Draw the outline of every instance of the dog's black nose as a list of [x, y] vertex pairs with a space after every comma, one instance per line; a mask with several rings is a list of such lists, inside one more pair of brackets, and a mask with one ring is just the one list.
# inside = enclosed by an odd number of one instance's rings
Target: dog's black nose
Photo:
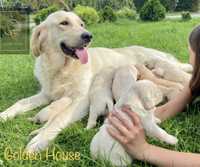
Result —
[[91, 33], [87, 32], [83, 32], [85, 33], [82, 33], [81, 38], [86, 42], [90, 42], [92, 38], [93, 37]]

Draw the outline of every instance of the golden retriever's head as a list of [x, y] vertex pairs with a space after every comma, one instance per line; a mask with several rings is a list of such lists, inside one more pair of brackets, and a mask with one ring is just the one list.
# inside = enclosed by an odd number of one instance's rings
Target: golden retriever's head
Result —
[[92, 36], [85, 28], [84, 26], [84, 22], [75, 14], [71, 12], [59, 11], [48, 16], [47, 19], [38, 26], [35, 29], [32, 36], [32, 51], [35, 56], [38, 56], [44, 53], [48, 52], [49, 49], [61, 54], [57, 54], [68, 58], [79, 59], [83, 63], [87, 63], [88, 59], [87, 51], [86, 48], [89, 44], [91, 42]]

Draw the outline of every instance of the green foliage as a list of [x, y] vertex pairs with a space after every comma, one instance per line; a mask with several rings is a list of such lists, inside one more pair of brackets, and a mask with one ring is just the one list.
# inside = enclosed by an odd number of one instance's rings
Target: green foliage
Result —
[[98, 10], [104, 9], [107, 6], [109, 6], [115, 10], [118, 10], [124, 7], [125, 6], [126, 6], [132, 9], [133, 8], [134, 10], [134, 5], [133, 0], [66, 0], [66, 1], [68, 5], [71, 9], [75, 8], [77, 5], [88, 6], [95, 8]]
[[98, 22], [99, 20], [99, 16], [97, 12], [94, 8], [91, 7], [78, 5], [75, 9], [74, 7], [74, 12], [81, 17], [81, 18], [85, 23], [89, 25], [89, 24], [93, 24]]
[[127, 7], [125, 7], [121, 9], [116, 12], [117, 16], [117, 17], [122, 18], [135, 19], [136, 17], [136, 11]]
[[177, 4], [177, 0], [160, 0], [160, 1], [164, 7], [165, 7], [167, 11], [174, 11], [176, 7]]
[[[165, 7], [167, 11], [174, 11], [176, 7], [177, 3], [177, 0], [160, 0], [160, 1], [164, 7]], [[134, 1], [137, 11], [141, 11], [139, 10], [143, 7], [144, 3], [148, 1], [149, 0], [134, 0]]]
[[134, 0], [134, 3], [137, 10], [139, 12], [143, 6], [145, 2], [149, 1], [147, 0]]
[[47, 8], [39, 10], [36, 14], [33, 19], [34, 19], [35, 23], [38, 25], [39, 24], [46, 19], [48, 15], [60, 9], [58, 7], [53, 5], [54, 6], [51, 6]]
[[195, 12], [199, 10], [199, 2], [200, 4], [199, 0], [179, 0], [177, 6], [176, 10], [179, 11], [191, 11]]
[[134, 9], [135, 7], [133, 1], [134, 0], [96, 0], [96, 8], [99, 10], [103, 9], [107, 6], [110, 6], [112, 9], [117, 10], [118, 10], [124, 7], [125, 6], [130, 7], [128, 8]]
[[100, 12], [101, 21], [104, 21], [102, 22], [107, 21], [114, 22], [118, 19], [117, 18], [116, 14], [110, 6], [107, 6], [102, 10]]
[[17, 30], [17, 26], [16, 25], [21, 22], [26, 20], [24, 19], [26, 19], [24, 14], [21, 14], [21, 13], [17, 11], [12, 11], [14, 12], [0, 12], [0, 22], [1, 26], [0, 27], [0, 31], [1, 37], [7, 36], [11, 37], [11, 38], [15, 36], [16, 32], [15, 31]]
[[140, 16], [141, 20], [148, 21], [158, 21], [164, 19], [165, 17], [166, 10], [160, 2], [159, 0], [150, 0], [146, 2], [142, 8], [140, 12]]
[[187, 21], [192, 19], [190, 12], [182, 12], [181, 17], [182, 15], [182, 19], [183, 21]]
[[12, 29], [13, 31], [15, 27], [13, 26], [16, 24], [16, 20], [13, 19], [8, 16], [5, 15], [0, 13], [1, 26], [0, 27], [0, 37], [3, 38], [5, 36], [10, 36], [12, 33]]

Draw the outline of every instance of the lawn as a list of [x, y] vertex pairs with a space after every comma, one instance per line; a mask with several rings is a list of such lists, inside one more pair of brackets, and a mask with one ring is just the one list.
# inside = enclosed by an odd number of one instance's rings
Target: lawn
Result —
[[[200, 19], [196, 19], [188, 22], [174, 21], [165, 21], [154, 23], [147, 23], [136, 21], [120, 20], [115, 23], [107, 23], [99, 24], [88, 27], [94, 36], [93, 47], [120, 47], [132, 45], [141, 45], [161, 50], [170, 53], [174, 55], [183, 62], [187, 62], [188, 58], [187, 45], [187, 37], [192, 28], [200, 22]], [[91, 139], [98, 129], [99, 128], [87, 131], [83, 129], [86, 127], [87, 118], [74, 124], [70, 127], [64, 130], [51, 145], [50, 149], [56, 148], [56, 150], [80, 152], [81, 153], [81, 157], [79, 161], [57, 161], [52, 159], [39, 161], [33, 161], [5, 160], [4, 155], [5, 148], [10, 146], [14, 151], [18, 151], [21, 146], [23, 149], [30, 139], [28, 136], [30, 132], [40, 127], [40, 125], [33, 124], [27, 120], [27, 118], [34, 115], [39, 109], [33, 111], [18, 117], [5, 123], [0, 123], [0, 160], [4, 160], [4, 166], [13, 167], [42, 167], [46, 166], [51, 167], [67, 167], [108, 167], [112, 166], [105, 162], [92, 160], [89, 154], [89, 147]], [[37, 82], [34, 78], [33, 73], [34, 59], [29, 55], [2, 55], [0, 57], [0, 111], [4, 111], [8, 107], [15, 102], [20, 99], [34, 94], [38, 91], [39, 87]], [[198, 104], [192, 104], [185, 110], [188, 112], [183, 112], [176, 117], [162, 123], [162, 127], [172, 134], [178, 137], [179, 143], [175, 146], [170, 146], [151, 138], [147, 139], [150, 143], [174, 150], [200, 153], [200, 116]], [[134, 161], [132, 166], [137, 167], [149, 167], [151, 165], [136, 161]]]

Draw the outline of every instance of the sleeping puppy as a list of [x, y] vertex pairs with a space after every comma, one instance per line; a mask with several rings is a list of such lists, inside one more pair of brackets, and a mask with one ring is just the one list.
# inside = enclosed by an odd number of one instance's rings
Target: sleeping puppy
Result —
[[161, 58], [156, 58], [157, 61], [153, 58], [145, 62], [144, 65], [145, 65], [151, 70], [158, 76], [170, 81], [182, 83], [180, 84], [184, 85], [189, 82], [191, 78], [191, 74], [185, 72], [179, 68], [178, 69], [176, 64], [171, 62], [167, 60], [165, 60]]
[[138, 79], [141, 80], [149, 80], [153, 82], [154, 83], [159, 86], [159, 87], [166, 97], [168, 101], [174, 98], [179, 93], [183, 90], [184, 86], [182, 84], [175, 82], [171, 81], [161, 78], [160, 78], [154, 74], [151, 70], [150, 70], [144, 65], [138, 64], [134, 66], [137, 68], [138, 72]]
[[96, 126], [96, 122], [97, 118], [101, 115], [106, 115], [107, 112], [113, 110], [113, 103], [112, 90], [111, 92], [112, 87], [112, 83], [115, 69], [113, 67], [109, 67], [102, 70], [95, 76], [90, 88], [89, 93], [89, 97], [90, 107], [88, 123], [86, 129], [90, 129]]
[[[176, 137], [170, 135], [158, 126], [156, 123], [158, 120], [153, 114], [156, 105], [163, 101], [163, 95], [161, 91], [153, 82], [145, 80], [140, 81], [136, 81], [137, 75], [137, 71], [134, 66], [130, 67], [122, 67], [117, 70], [114, 79], [112, 88], [114, 97], [117, 102], [115, 105], [115, 111], [119, 113], [128, 123], [132, 123], [129, 117], [124, 113], [120, 110], [123, 105], [129, 105], [131, 109], [139, 115], [141, 119], [142, 124], [146, 132], [149, 136], [155, 137], [170, 144], [176, 144], [178, 140]], [[110, 136], [106, 130], [107, 126], [111, 126], [106, 119], [105, 122], [98, 132], [92, 140], [90, 147], [91, 155], [94, 159], [99, 158], [105, 159], [110, 161], [113, 165], [118, 166], [125, 166], [130, 164], [132, 160], [130, 156], [126, 152], [120, 144]]]

